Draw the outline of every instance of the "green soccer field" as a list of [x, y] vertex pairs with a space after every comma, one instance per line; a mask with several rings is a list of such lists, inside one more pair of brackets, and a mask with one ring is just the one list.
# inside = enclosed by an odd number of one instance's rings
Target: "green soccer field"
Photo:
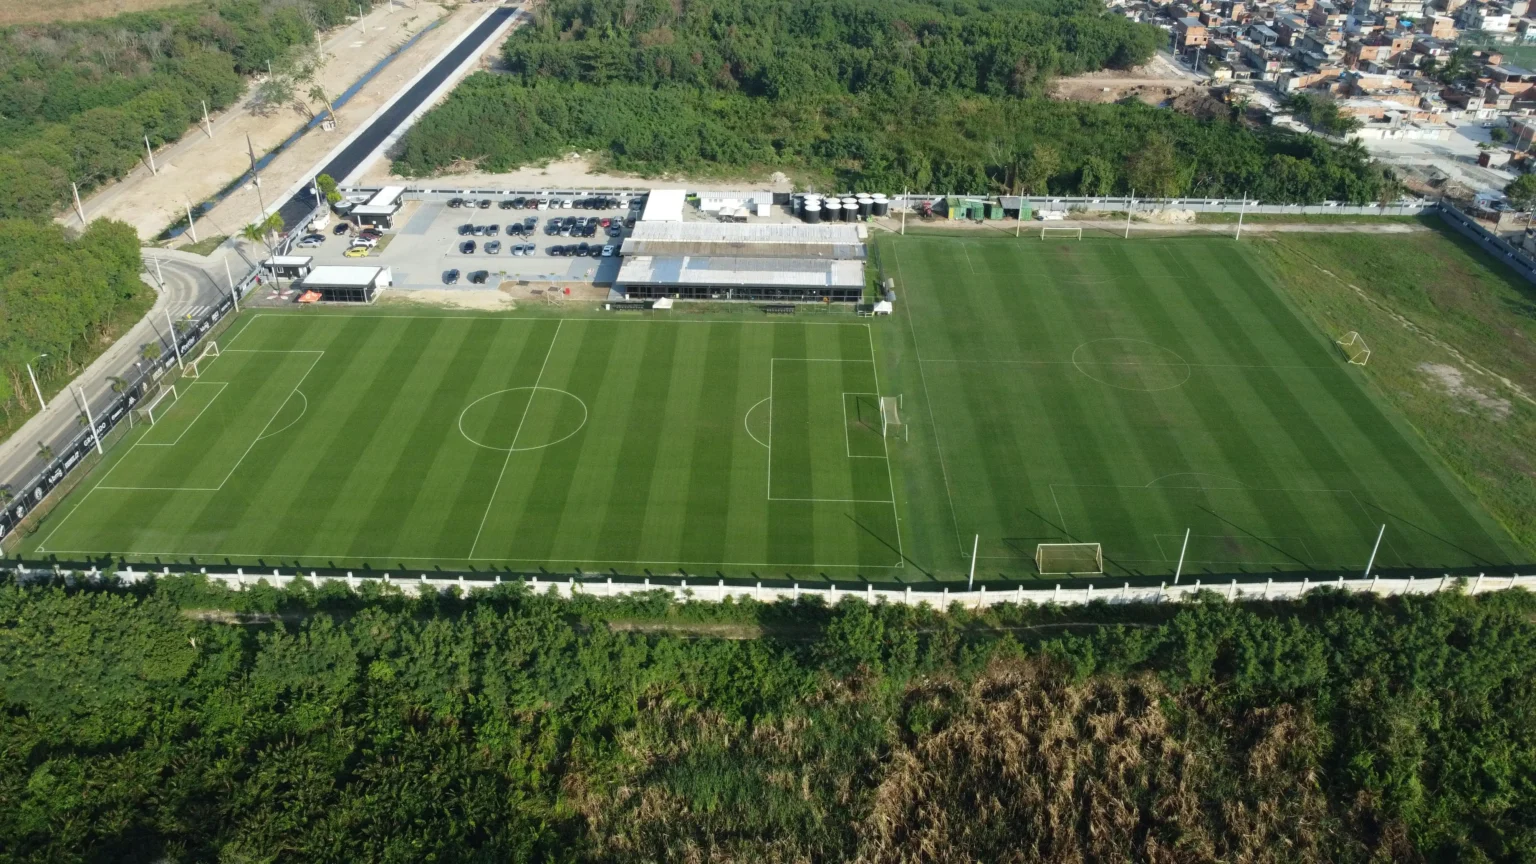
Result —
[[879, 389], [871, 328], [849, 316], [834, 323], [549, 318], [248, 314], [196, 380], [177, 383], [177, 401], [152, 425], [138, 429], [31, 539], [33, 554], [76, 560], [111, 554], [139, 560], [325, 567], [424, 567], [603, 572], [834, 576], [856, 572], [889, 579], [903, 567], [889, 463], [876, 406]]
[[[907, 338], [892, 385], [925, 404], [910, 415], [912, 447], [930, 448], [932, 459], [899, 458], [909, 483], [932, 491], [913, 500], [907, 545], [940, 560], [962, 561], [979, 534], [978, 574], [1033, 575], [1037, 543], [1100, 543], [1106, 573], [1157, 576], [1173, 573], [1188, 532], [1184, 574], [1362, 569], [1385, 523], [1377, 568], [1477, 567], [1511, 562], [1513, 543], [1429, 455], [1410, 427], [1388, 413], [1330, 339], [1312, 328], [1282, 299], [1237, 242], [1224, 238], [1117, 240], [966, 239], [928, 236], [881, 241], [885, 272], [897, 278]], [[938, 467], [926, 483], [919, 473], [927, 463]]]
[[[371, 310], [247, 313], [219, 340], [223, 352], [126, 439], [20, 547], [27, 558], [274, 567], [494, 571], [895, 581], [965, 578], [975, 541], [978, 577], [1039, 579], [1038, 544], [1100, 544], [1106, 574], [1166, 578], [1184, 550], [1186, 575], [1361, 570], [1385, 524], [1377, 568], [1473, 568], [1510, 563], [1514, 545], [1372, 392], [1364, 375], [1286, 303], [1240, 245], [1222, 237], [1124, 241], [913, 236], [878, 240], [879, 261], [900, 295], [894, 317], [764, 316], [753, 309], [702, 314], [438, 315]], [[1047, 570], [1095, 571], [1098, 560], [1060, 551]], [[899, 398], [902, 425], [883, 435], [880, 396]]]

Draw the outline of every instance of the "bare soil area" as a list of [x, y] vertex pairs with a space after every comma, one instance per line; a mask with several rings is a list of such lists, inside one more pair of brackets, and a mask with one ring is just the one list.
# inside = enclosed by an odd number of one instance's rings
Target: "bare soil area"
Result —
[[[403, 43], [441, 18], [441, 24], [402, 54], [337, 111], [337, 127], [333, 132], [316, 127], [274, 160], [262, 171], [263, 189], [269, 201], [306, 174], [315, 163], [362, 122], [485, 12], [483, 5], [467, 4], [454, 8], [422, 0], [414, 8], [381, 6], [359, 22], [332, 31], [321, 41], [327, 60], [316, 82], [335, 98]], [[142, 164], [122, 180], [99, 190], [83, 202], [88, 218], [110, 217], [133, 225], [143, 240], [152, 239], [185, 215], [186, 205], [209, 199], [249, 168], [246, 135], [260, 158], [309, 121], [309, 110], [325, 111], [324, 106], [290, 106], [270, 115], [256, 114], [249, 105], [257, 83], [253, 82], [242, 102], [212, 118], [212, 138], [200, 128], [189, 129], [182, 139], [156, 153], [157, 175]], [[260, 206], [254, 186], [237, 191], [199, 219], [198, 234], [236, 235], [244, 224], [254, 220]], [[77, 223], [72, 212], [60, 216], [60, 222]]]
[[[702, 181], [671, 175], [648, 177], [605, 171], [597, 166], [597, 154], [572, 153], [563, 158], [541, 165], [531, 165], [506, 173], [486, 172], [472, 169], [444, 173], [420, 180], [446, 180], [472, 187], [543, 189], [568, 188], [648, 188], [671, 185], [686, 185], [690, 191], [735, 191], [758, 190], [791, 191], [794, 182], [788, 176], [777, 172], [765, 177]], [[381, 160], [364, 173], [363, 184], [377, 185], [387, 182], [399, 182], [399, 178], [392, 174], [388, 161]]]
[[27, 3], [22, 0], [7, 0], [0, 4], [0, 26], [86, 20], [111, 17], [132, 12], [141, 12], [181, 5], [187, 5], [193, 0], [47, 0], [41, 3]]
[[1055, 80], [1050, 89], [1050, 97], [1061, 100], [1109, 103], [1132, 97], [1151, 105], [1159, 105], [1190, 89], [1204, 89], [1203, 85], [1191, 73], [1176, 67], [1161, 56], [1156, 56], [1153, 60], [1142, 66], [1127, 70], [1106, 70]]
[[509, 294], [494, 290], [456, 289], [392, 289], [381, 294], [378, 303], [382, 305], [423, 305], [441, 308], [487, 311], [506, 311], [517, 307], [517, 303]]

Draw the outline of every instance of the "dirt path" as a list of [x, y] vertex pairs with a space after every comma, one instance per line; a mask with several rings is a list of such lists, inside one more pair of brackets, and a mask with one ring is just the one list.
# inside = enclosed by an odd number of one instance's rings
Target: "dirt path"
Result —
[[[685, 186], [691, 191], [792, 191], [792, 180], [780, 172], [767, 177], [703, 181], [664, 176], [655, 178], [604, 172], [594, 166], [595, 158], [589, 155], [571, 154], [542, 166], [528, 166], [510, 172], [498, 173], [478, 171], [447, 172], [418, 180], [439, 180], [474, 188], [524, 188], [529, 189], [582, 188], [651, 188], [661, 186]], [[400, 178], [392, 176], [388, 160], [381, 160], [366, 172], [362, 179], [362, 185], [380, 185], [386, 182], [400, 182]]]
[[[263, 170], [263, 187], [273, 195], [297, 181], [318, 160], [395, 93], [397, 89], [483, 13], [485, 7], [468, 3], [454, 10], [423, 0], [412, 7], [382, 5], [361, 21], [330, 32], [321, 40], [327, 60], [316, 81], [334, 99], [396, 48], [437, 21], [442, 22], [389, 65], [338, 110], [338, 128], [330, 133], [316, 127]], [[307, 123], [309, 114], [293, 105], [268, 116], [255, 115], [247, 106], [258, 82], [254, 82], [238, 104], [212, 117], [213, 134], [211, 138], [198, 126], [154, 155], [159, 174], [152, 174], [142, 161], [126, 178], [96, 192], [83, 202], [88, 219], [108, 217], [133, 225], [143, 240], [151, 240], [185, 214], [185, 205], [207, 200], [250, 167], [245, 144], [248, 134], [259, 158]], [[237, 191], [200, 220], [199, 235], [233, 234], [255, 217], [258, 207], [254, 188]], [[67, 224], [79, 224], [72, 211], [58, 220]]]

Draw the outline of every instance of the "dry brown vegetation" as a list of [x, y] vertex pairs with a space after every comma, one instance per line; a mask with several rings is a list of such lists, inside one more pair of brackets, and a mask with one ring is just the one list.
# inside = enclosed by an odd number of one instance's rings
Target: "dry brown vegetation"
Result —
[[0, 26], [68, 21], [77, 21], [111, 17], [127, 13], [148, 11], [175, 6], [188, 5], [194, 0], [49, 0], [45, 2], [29, 3], [22, 0], [4, 0], [0, 5]]

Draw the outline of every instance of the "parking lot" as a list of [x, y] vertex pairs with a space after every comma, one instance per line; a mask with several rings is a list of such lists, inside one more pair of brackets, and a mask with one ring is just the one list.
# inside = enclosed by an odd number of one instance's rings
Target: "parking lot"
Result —
[[[407, 201], [395, 218], [393, 229], [384, 231], [378, 246], [359, 259], [344, 256], [355, 230], [346, 235], [335, 235], [336, 217], [319, 233], [325, 239], [313, 249], [296, 245], [291, 254], [313, 256], [314, 264], [373, 265], [390, 267], [395, 289], [433, 289], [494, 290], [507, 281], [530, 284], [584, 282], [610, 285], [620, 266], [617, 250], [629, 232], [623, 221], [639, 213], [628, 204], [639, 199], [608, 198], [604, 209], [580, 208], [577, 203], [591, 203], [591, 198], [549, 198], [549, 210], [503, 207], [516, 201], [516, 196], [470, 198], [465, 206], [453, 207], [446, 200]], [[580, 236], [580, 225], [574, 225], [563, 234], [548, 234], [551, 219], [578, 223], [606, 219], [619, 226], [619, 236], [612, 236], [599, 224], [593, 226], [592, 236]], [[614, 254], [609, 257], [554, 255], [551, 248], [583, 245], [614, 246]], [[531, 219], [535, 222], [527, 236], [516, 232]], [[456, 284], [445, 284], [446, 273], [458, 270]], [[460, 234], [466, 225], [480, 228], [482, 234]], [[529, 254], [512, 254], [515, 246], [530, 247]], [[477, 284], [471, 279], [484, 270], [485, 283]], [[467, 240], [474, 244], [472, 253], [462, 249]], [[490, 201], [490, 207], [478, 207], [480, 201]]]

